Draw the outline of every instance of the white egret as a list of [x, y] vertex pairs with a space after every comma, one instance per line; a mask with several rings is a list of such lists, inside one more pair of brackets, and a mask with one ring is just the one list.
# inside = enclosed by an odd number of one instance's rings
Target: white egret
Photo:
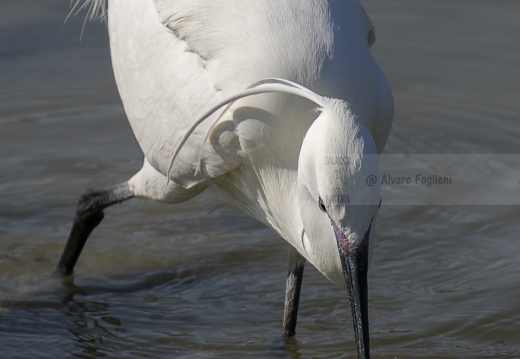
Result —
[[72, 229], [58, 267], [62, 276], [70, 275], [89, 235], [102, 219], [104, 208], [135, 196], [171, 203], [183, 202], [208, 189], [220, 192], [227, 202], [272, 228], [289, 243], [289, 268], [283, 326], [286, 336], [294, 335], [304, 265], [307, 260], [329, 279], [348, 290], [359, 358], [369, 358], [367, 273], [370, 249], [374, 240], [375, 221], [380, 201], [380, 186], [366, 181], [378, 176], [378, 155], [383, 149], [390, 130], [393, 114], [393, 99], [385, 78], [369, 50], [375, 39], [373, 25], [358, 0], [87, 0], [84, 4], [77, 1], [76, 8], [86, 6], [107, 15], [113, 70], [125, 111], [145, 158], [142, 169], [126, 182], [99, 190], [88, 190], [80, 198]]

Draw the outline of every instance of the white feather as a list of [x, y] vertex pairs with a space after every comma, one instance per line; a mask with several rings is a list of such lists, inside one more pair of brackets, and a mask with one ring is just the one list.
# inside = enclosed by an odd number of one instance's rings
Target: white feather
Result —
[[[109, 0], [92, 0], [74, 3], [73, 11], [89, 6], [91, 18], [107, 13], [114, 74], [127, 116], [145, 157], [144, 167], [130, 182], [134, 194], [169, 202], [183, 201], [210, 187], [217, 189], [233, 204], [274, 229], [331, 280], [340, 283], [341, 268], [329, 219], [318, 210], [318, 196], [326, 196], [322, 172], [329, 170], [319, 165], [327, 155], [346, 155], [352, 162], [349, 174], [358, 179], [377, 168], [377, 163], [368, 156], [382, 151], [392, 123], [393, 103], [388, 85], [369, 50], [375, 36], [373, 26], [357, 0]], [[367, 218], [375, 215], [373, 210], [380, 201], [376, 189], [356, 191], [356, 198], [368, 205], [363, 211], [345, 206], [335, 208], [331, 215], [351, 241], [357, 242], [359, 233], [367, 230]]]

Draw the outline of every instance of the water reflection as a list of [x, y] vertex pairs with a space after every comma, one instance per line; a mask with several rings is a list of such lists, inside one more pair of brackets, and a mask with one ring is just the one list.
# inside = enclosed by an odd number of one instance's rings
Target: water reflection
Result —
[[300, 353], [297, 339], [294, 337], [289, 339], [285, 338], [281, 338], [273, 341], [270, 346], [268, 350], [268, 358], [277, 358], [298, 359], [302, 358]]
[[121, 326], [120, 320], [114, 317], [109, 315], [110, 310], [110, 306], [107, 302], [91, 301], [69, 300], [66, 304], [65, 316], [71, 320], [67, 330], [72, 335], [77, 347], [81, 349], [81, 353], [90, 356], [99, 356], [107, 353], [111, 347], [110, 342], [119, 341], [123, 339], [116, 334], [126, 332]]

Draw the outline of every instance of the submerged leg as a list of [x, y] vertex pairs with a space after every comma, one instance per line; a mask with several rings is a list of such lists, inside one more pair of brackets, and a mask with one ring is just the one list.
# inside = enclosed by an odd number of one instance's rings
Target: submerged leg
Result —
[[72, 228], [57, 268], [58, 272], [63, 276], [67, 276], [71, 274], [85, 244], [90, 234], [101, 221], [104, 218], [103, 209], [111, 205], [121, 202], [134, 196], [127, 182], [122, 183], [99, 190], [88, 190], [80, 196]]
[[304, 267], [306, 261], [304, 257], [299, 254], [292, 246], [289, 246], [288, 273], [286, 285], [285, 307], [284, 312], [283, 327], [284, 335], [288, 338], [294, 336], [296, 326], [299, 303]]

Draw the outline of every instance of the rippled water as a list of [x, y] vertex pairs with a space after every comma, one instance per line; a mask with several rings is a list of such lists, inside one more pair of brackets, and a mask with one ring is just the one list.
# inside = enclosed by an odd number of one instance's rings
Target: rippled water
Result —
[[[285, 346], [278, 340], [282, 314], [286, 267], [286, 246], [274, 233], [233, 209], [221, 208], [207, 195], [182, 205], [170, 206], [135, 199], [108, 210], [104, 223], [94, 232], [78, 264], [74, 281], [62, 282], [50, 276], [62, 251], [80, 192], [89, 187], [99, 187], [125, 180], [141, 167], [142, 156], [124, 116], [111, 75], [105, 25], [87, 24], [80, 42], [83, 14], [63, 25], [69, 2], [56, 0], [39, 1], [19, 0], [0, 3], [0, 358], [114, 357], [129, 358], [233, 358], [256, 357], [318, 358], [356, 357], [346, 293], [329, 283], [310, 266], [306, 268], [297, 338]], [[383, 203], [378, 222], [378, 240], [370, 274], [371, 343], [374, 358], [520, 358], [520, 245], [518, 241], [520, 210], [518, 206], [393, 205]], [[516, 1], [452, 0], [365, 0], [365, 6], [376, 26], [378, 40], [373, 50], [393, 88], [396, 104], [395, 122], [386, 154], [519, 154], [520, 34], [520, 3]], [[507, 161], [495, 156], [494, 172], [473, 180], [486, 195], [491, 177], [515, 176]], [[390, 198], [407, 188], [383, 188]], [[510, 189], [512, 198], [520, 195], [519, 187]]]

